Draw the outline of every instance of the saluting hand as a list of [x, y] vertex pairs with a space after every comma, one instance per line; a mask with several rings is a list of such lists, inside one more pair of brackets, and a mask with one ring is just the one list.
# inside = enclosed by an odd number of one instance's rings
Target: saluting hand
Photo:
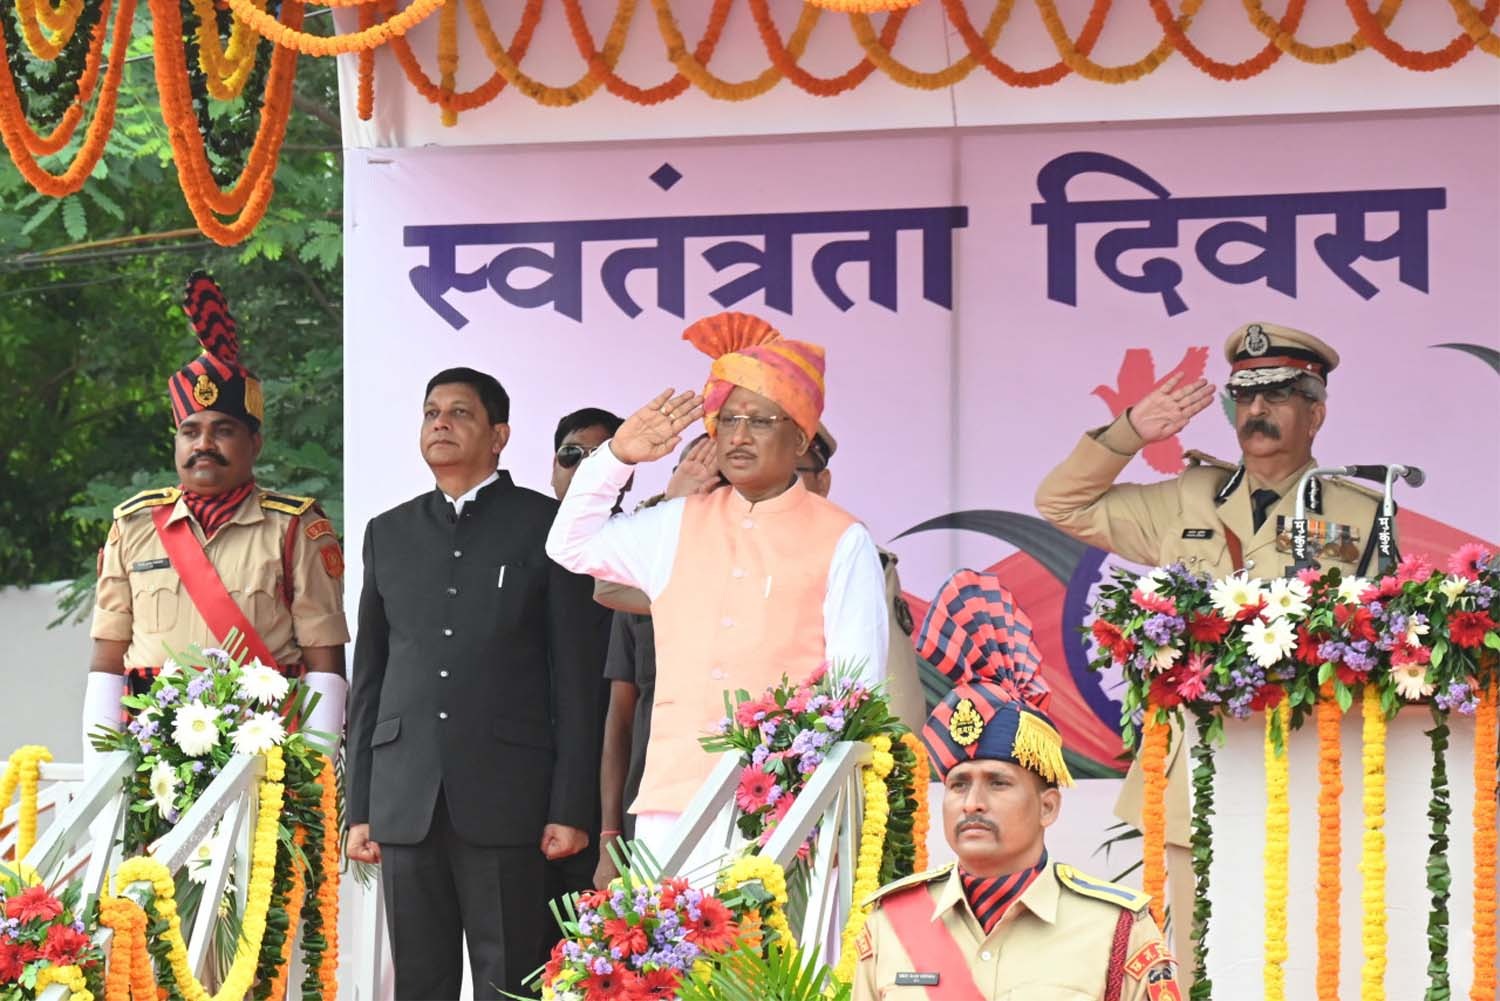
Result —
[[703, 398], [696, 391], [675, 395], [670, 388], [656, 396], [651, 402], [629, 417], [613, 436], [609, 446], [617, 459], [627, 464], [655, 461], [672, 452], [680, 442], [682, 432], [701, 417]]
[[709, 492], [718, 486], [720, 474], [715, 444], [712, 439], [705, 438], [689, 448], [668, 480], [665, 491], [665, 498], [671, 499]]
[[1215, 397], [1215, 387], [1202, 378], [1180, 388], [1181, 373], [1174, 373], [1127, 411], [1127, 419], [1146, 444], [1166, 439], [1180, 432], [1193, 417], [1212, 403]]

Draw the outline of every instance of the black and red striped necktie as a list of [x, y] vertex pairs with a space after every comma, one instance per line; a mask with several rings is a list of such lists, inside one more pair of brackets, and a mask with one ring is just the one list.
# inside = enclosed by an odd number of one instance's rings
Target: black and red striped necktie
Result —
[[959, 870], [966, 898], [986, 935], [992, 931], [1015, 900], [1019, 899], [1048, 865], [1048, 854], [1044, 851], [1038, 865], [1014, 873], [991, 877], [975, 876]]
[[253, 479], [235, 489], [223, 494], [208, 496], [184, 491], [183, 498], [186, 505], [203, 530], [206, 538], [211, 537], [218, 529], [231, 520], [236, 510], [254, 492], [255, 484]]

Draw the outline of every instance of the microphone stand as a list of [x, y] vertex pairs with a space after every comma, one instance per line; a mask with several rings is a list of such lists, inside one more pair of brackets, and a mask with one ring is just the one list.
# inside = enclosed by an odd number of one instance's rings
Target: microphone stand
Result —
[[1309, 546], [1306, 507], [1307, 486], [1310, 480], [1319, 475], [1346, 475], [1348, 467], [1340, 466], [1316, 467], [1310, 470], [1298, 481], [1291, 537], [1291, 545], [1294, 562], [1285, 569], [1284, 577], [1295, 577], [1301, 570], [1311, 568], [1316, 569], [1320, 568], [1319, 563], [1312, 557]]

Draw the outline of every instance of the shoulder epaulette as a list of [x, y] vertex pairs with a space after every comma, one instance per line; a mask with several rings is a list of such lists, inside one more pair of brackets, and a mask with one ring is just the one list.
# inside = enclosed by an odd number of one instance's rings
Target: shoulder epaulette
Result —
[[1149, 895], [1128, 887], [1087, 876], [1069, 865], [1058, 863], [1055, 867], [1057, 878], [1063, 886], [1080, 895], [1103, 901], [1136, 912], [1142, 911], [1149, 905], [1150, 899]]
[[1378, 503], [1383, 502], [1384, 495], [1382, 490], [1342, 477], [1330, 476], [1325, 478], [1325, 482], [1336, 484], [1341, 487], [1362, 495]]
[[862, 906], [868, 907], [883, 897], [899, 890], [932, 882], [947, 876], [954, 867], [955, 863], [949, 863], [939, 868], [915, 873], [887, 884], [872, 894], [864, 901]]
[[1236, 464], [1228, 462], [1198, 450], [1185, 450], [1184, 457], [1191, 466], [1211, 466], [1227, 472], [1232, 472], [1237, 468]]
[[114, 508], [112, 518], [119, 519], [146, 508], [175, 503], [182, 493], [179, 487], [165, 487], [145, 490], [138, 493]]
[[271, 510], [293, 515], [302, 515], [315, 507], [317, 501], [313, 498], [270, 491], [264, 491], [260, 498], [260, 506], [264, 509]]

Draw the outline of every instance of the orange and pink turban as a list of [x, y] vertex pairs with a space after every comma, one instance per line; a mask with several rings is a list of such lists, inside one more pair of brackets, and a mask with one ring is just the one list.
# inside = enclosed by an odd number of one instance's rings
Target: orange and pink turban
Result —
[[718, 414], [736, 385], [774, 401], [811, 440], [816, 434], [825, 399], [824, 368], [824, 348], [807, 342], [787, 339], [760, 317], [736, 312], [725, 312], [696, 321], [684, 332], [683, 338], [714, 359], [704, 391], [704, 426], [710, 436], [716, 435]]

